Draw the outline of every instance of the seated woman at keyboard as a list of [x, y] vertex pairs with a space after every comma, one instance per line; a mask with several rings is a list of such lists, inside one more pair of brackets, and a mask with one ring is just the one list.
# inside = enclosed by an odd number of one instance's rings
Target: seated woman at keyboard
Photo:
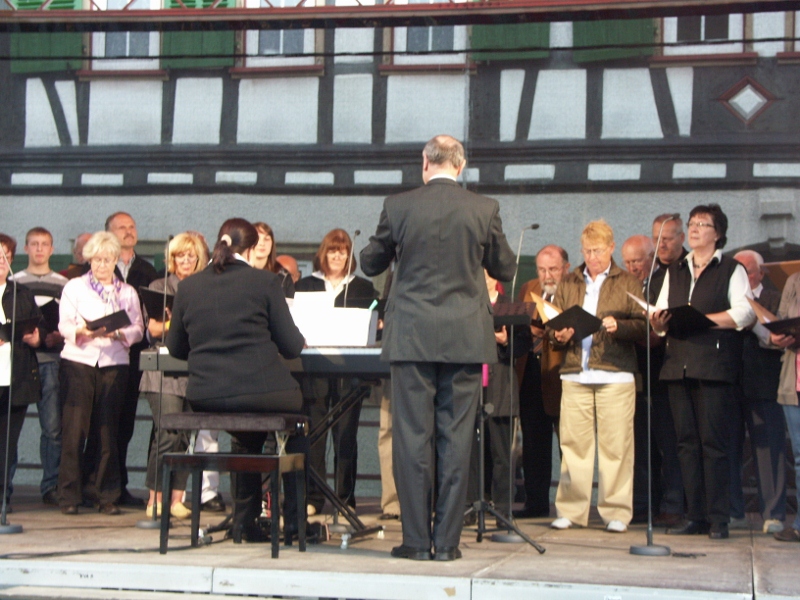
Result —
[[[370, 280], [353, 275], [357, 264], [352, 254], [352, 240], [344, 229], [332, 229], [324, 238], [314, 258], [314, 271], [311, 276], [300, 279], [295, 286], [296, 292], [316, 292], [329, 294], [332, 306], [367, 308], [378, 295]], [[332, 428], [333, 438], [336, 492], [342, 502], [355, 508], [355, 485], [357, 470], [357, 433], [361, 407], [360, 403], [355, 406]], [[303, 392], [313, 427], [325, 419], [329, 405], [333, 406], [351, 387], [351, 379], [313, 377], [304, 379]], [[325, 444], [320, 443], [310, 450], [309, 464], [316, 472], [324, 477], [325, 471]], [[322, 510], [324, 503], [322, 492], [310, 481], [308, 496], [308, 513], [314, 514]]]
[[[193, 410], [199, 412], [301, 412], [302, 396], [298, 384], [281, 358], [294, 358], [300, 355], [305, 340], [293, 322], [282, 290], [280, 277], [274, 273], [250, 267], [258, 237], [256, 229], [245, 219], [228, 219], [220, 229], [210, 266], [182, 282], [176, 293], [167, 344], [171, 355], [188, 360], [189, 380], [186, 395]], [[264, 541], [264, 535], [255, 523], [261, 512], [261, 475], [256, 473], [237, 473], [232, 476], [232, 493], [235, 503], [232, 534], [234, 541]], [[236, 453], [261, 453], [266, 434], [257, 432], [232, 432], [232, 451]], [[291, 479], [287, 478], [285, 524], [296, 524], [297, 508]], [[307, 441], [304, 436], [289, 439], [288, 452], [302, 452]]]

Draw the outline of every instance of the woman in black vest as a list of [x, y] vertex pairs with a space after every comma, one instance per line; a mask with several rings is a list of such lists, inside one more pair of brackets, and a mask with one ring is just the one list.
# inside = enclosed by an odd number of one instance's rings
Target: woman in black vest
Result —
[[[727, 538], [730, 513], [730, 476], [728, 454], [730, 439], [729, 413], [735, 401], [733, 385], [741, 368], [742, 336], [738, 331], [754, 322], [754, 314], [747, 299], [752, 296], [746, 271], [741, 264], [720, 253], [726, 242], [727, 218], [718, 205], [698, 206], [691, 211], [688, 223], [688, 244], [692, 250], [685, 258], [670, 265], [652, 317], [653, 328], [660, 335], [666, 335], [665, 358], [659, 379], [667, 382], [678, 442], [678, 450], [688, 507], [686, 522], [666, 531], [671, 534], [708, 534], [711, 539]], [[678, 307], [689, 303], [716, 324], [709, 329], [682, 328], [670, 323], [670, 315], [663, 309]]]

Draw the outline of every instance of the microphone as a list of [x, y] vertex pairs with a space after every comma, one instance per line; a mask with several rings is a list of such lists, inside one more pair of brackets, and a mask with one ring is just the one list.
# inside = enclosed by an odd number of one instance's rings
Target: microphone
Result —
[[[171, 258], [170, 245], [175, 236], [169, 234], [165, 249], [165, 256], [166, 260], [162, 309], [162, 314], [163, 322], [161, 340], [162, 345], [165, 345], [166, 327], [167, 296], [169, 294], [167, 293], [169, 278], [170, 256]], [[157, 511], [154, 508], [154, 518]]]
[[512, 282], [511, 295], [510, 293], [509, 297], [513, 303], [515, 294], [515, 289], [521, 254], [521, 248], [524, 235], [526, 231], [531, 230], [536, 230], [541, 226], [537, 223], [534, 223], [522, 229], [521, 232], [518, 245], [518, 249], [516, 257], [516, 261], [515, 272]]
[[350, 274], [353, 258], [356, 238], [361, 234], [361, 230], [355, 229], [353, 237], [351, 243], [351, 247], [348, 259], [346, 271], [346, 280], [343, 299], [343, 307], [346, 308], [347, 306], [347, 296], [349, 288]]
[[[8, 402], [7, 425], [5, 444], [4, 476], [3, 480], [5, 488], [3, 492], [2, 507], [0, 511], [0, 533], [22, 533], [22, 525], [10, 525], [7, 521], [7, 513], [8, 509], [6, 488], [8, 488], [10, 444], [11, 410], [13, 395], [13, 376], [9, 379], [8, 392]], [[14, 374], [14, 357], [17, 314], [17, 285], [9, 258], [2, 244], [0, 244], [0, 252], [7, 266], [10, 277], [6, 276], [6, 282], [10, 279], [13, 285], [11, 320], [10, 361], [11, 374]]]

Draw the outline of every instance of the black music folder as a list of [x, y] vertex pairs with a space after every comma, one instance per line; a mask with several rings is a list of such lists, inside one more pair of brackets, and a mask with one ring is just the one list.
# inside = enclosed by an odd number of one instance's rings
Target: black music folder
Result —
[[536, 309], [536, 304], [532, 302], [520, 302], [516, 303], [496, 303], [493, 307], [493, 318], [495, 328], [506, 326], [525, 326], [531, 324], [532, 316]]
[[62, 296], [63, 286], [58, 284], [46, 283], [39, 281], [35, 281], [22, 284], [36, 296], [44, 296], [58, 299]]
[[769, 331], [777, 335], [788, 335], [796, 337], [794, 338], [800, 337], [800, 317], [785, 319], [762, 323]]
[[667, 309], [671, 317], [668, 323], [668, 326], [671, 333], [679, 335], [687, 335], [717, 326], [716, 324], [695, 308], [688, 304]]
[[549, 321], [544, 325], [548, 328], [557, 331], [566, 328], [571, 328], [575, 330], [574, 339], [581, 340], [591, 335], [600, 329], [602, 325], [602, 320], [584, 310], [581, 306], [574, 305]]
[[[16, 341], [20, 341], [23, 336], [33, 332], [40, 323], [40, 317], [30, 317], [32, 318], [21, 319], [17, 319], [15, 326]], [[1, 325], [0, 326], [0, 339], [6, 342], [11, 342], [12, 322], [10, 321]]]
[[92, 321], [87, 321], [86, 326], [91, 332], [104, 327], [108, 333], [114, 331], [132, 324], [125, 310], [121, 310]]
[[[165, 322], [164, 305], [164, 293], [150, 289], [144, 286], [139, 286], [139, 295], [146, 309], [148, 317], [156, 321], [161, 322]], [[174, 295], [168, 293], [166, 296], [166, 309], [172, 310]]]

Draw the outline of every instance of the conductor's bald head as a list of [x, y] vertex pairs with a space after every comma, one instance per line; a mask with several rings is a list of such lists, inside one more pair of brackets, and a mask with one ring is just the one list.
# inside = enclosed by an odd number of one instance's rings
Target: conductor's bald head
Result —
[[466, 163], [463, 145], [456, 139], [448, 135], [437, 135], [426, 144], [423, 150], [423, 180], [426, 184], [434, 175], [445, 175], [456, 177], [460, 175]]

